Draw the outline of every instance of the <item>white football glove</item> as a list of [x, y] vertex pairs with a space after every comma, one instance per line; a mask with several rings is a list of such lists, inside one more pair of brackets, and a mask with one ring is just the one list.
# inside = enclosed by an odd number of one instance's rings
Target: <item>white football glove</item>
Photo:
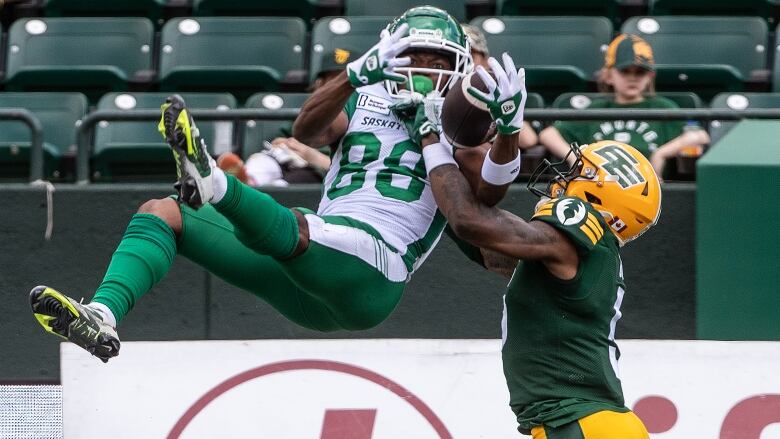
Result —
[[405, 76], [394, 72], [392, 68], [409, 65], [411, 61], [409, 57], [397, 58], [397, 56], [408, 48], [410, 44], [409, 40], [400, 41], [408, 28], [408, 24], [404, 23], [398, 27], [392, 35], [387, 29], [382, 30], [379, 42], [359, 58], [347, 64], [346, 68], [349, 79], [351, 85], [356, 88], [388, 80], [404, 83], [406, 80]]
[[488, 62], [498, 82], [481, 66], [477, 66], [476, 72], [487, 86], [489, 92], [485, 93], [473, 87], [469, 87], [467, 91], [470, 95], [486, 104], [500, 134], [510, 135], [519, 132], [523, 126], [523, 114], [527, 96], [525, 85], [525, 72], [523, 68], [517, 70], [512, 59], [508, 54], [504, 52], [503, 57], [503, 68], [495, 58], [490, 57]]

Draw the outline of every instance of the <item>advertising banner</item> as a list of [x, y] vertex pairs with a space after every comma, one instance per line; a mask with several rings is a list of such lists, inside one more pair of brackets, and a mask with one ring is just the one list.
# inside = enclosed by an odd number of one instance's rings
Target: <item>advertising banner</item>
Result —
[[[121, 355], [104, 364], [72, 344], [61, 344], [64, 438], [214, 438], [335, 439], [520, 438], [508, 399], [501, 363], [501, 340], [303, 340], [123, 342]], [[646, 422], [652, 438], [772, 439], [780, 437], [780, 378], [775, 370], [780, 361], [780, 343], [761, 342], [655, 341], [621, 340], [620, 370], [627, 404]]]

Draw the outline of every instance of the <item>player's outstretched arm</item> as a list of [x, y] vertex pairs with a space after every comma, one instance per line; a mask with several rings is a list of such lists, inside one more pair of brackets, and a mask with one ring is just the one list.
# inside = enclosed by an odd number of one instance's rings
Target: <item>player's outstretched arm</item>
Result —
[[407, 65], [412, 61], [407, 57], [398, 58], [397, 56], [409, 47], [409, 41], [401, 39], [409, 27], [403, 23], [392, 35], [386, 29], [382, 31], [380, 41], [359, 58], [347, 64], [345, 71], [314, 92], [312, 96], [305, 102], [293, 126], [293, 137], [305, 144], [317, 147], [333, 143], [346, 132], [348, 125], [348, 117], [341, 111], [356, 88], [377, 83], [386, 80], [405, 82], [405, 77], [392, 71], [395, 67]]
[[474, 87], [469, 87], [466, 92], [486, 105], [498, 129], [498, 135], [484, 160], [477, 190], [477, 197], [489, 205], [494, 205], [503, 198], [509, 186], [519, 174], [520, 166], [519, 134], [524, 126], [524, 108], [527, 97], [524, 69], [517, 69], [511, 57], [504, 52], [502, 65], [492, 56], [488, 61], [494, 76], [491, 76], [481, 65], [476, 69], [476, 73], [488, 89], [484, 92]]
[[307, 99], [293, 125], [293, 137], [305, 144], [317, 147], [334, 143], [346, 132], [348, 125], [348, 119], [343, 110], [344, 106], [354, 90], [348, 80], [346, 72], [342, 72], [335, 78], [329, 81], [319, 88]]
[[512, 258], [527, 260], [539, 260], [545, 263], [552, 274], [562, 279], [571, 279], [576, 273], [579, 260], [575, 247], [563, 234], [551, 226], [539, 221], [528, 222], [502, 209], [487, 206], [479, 201], [473, 193], [466, 179], [454, 163], [435, 159], [436, 156], [442, 157], [444, 153], [437, 154], [437, 150], [445, 149], [437, 140], [435, 136], [429, 136], [423, 139], [424, 153], [431, 187], [439, 209], [444, 215], [457, 236], [477, 247], [497, 252]]

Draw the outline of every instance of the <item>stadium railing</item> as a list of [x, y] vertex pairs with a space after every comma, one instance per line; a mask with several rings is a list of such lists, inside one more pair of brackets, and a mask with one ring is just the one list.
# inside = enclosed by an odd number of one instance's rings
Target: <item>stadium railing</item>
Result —
[[30, 156], [30, 180], [31, 182], [43, 179], [44, 170], [43, 149], [43, 128], [41, 122], [33, 113], [26, 109], [22, 108], [7, 108], [5, 109], [0, 109], [0, 120], [19, 120], [26, 124], [30, 129], [31, 133]]
[[[757, 109], [735, 110], [709, 109], [679, 109], [675, 110], [661, 109], [595, 109], [589, 110], [553, 109], [537, 109], [529, 108], [524, 113], [527, 120], [549, 121], [554, 120], [620, 120], [640, 118], [646, 120], [695, 120], [703, 122], [714, 120], [767, 119], [780, 119], [780, 109]], [[92, 131], [95, 125], [101, 121], [157, 121], [160, 116], [159, 110], [100, 110], [89, 113], [79, 124], [76, 132], [77, 144], [76, 179], [77, 184], [90, 184], [89, 162], [91, 146], [90, 141]], [[283, 120], [294, 120], [301, 111], [297, 108], [275, 110], [263, 109], [206, 110], [192, 110], [193, 117], [200, 120], [209, 121]], [[42, 159], [40, 159], [35, 172], [42, 176]], [[34, 150], [33, 154], [42, 155], [42, 146], [40, 143]]]

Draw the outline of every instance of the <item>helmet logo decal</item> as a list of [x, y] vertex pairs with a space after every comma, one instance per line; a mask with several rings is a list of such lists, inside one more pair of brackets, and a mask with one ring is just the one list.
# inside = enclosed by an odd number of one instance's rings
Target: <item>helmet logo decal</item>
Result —
[[582, 202], [578, 200], [569, 198], [560, 201], [557, 205], [555, 211], [558, 221], [565, 226], [575, 225], [581, 223], [586, 217], [587, 212]]
[[594, 151], [598, 155], [607, 161], [599, 166], [616, 179], [620, 186], [624, 189], [634, 185], [647, 182], [638, 168], [639, 162], [633, 157], [618, 145], [613, 144], [609, 144]]
[[440, 39], [443, 38], [443, 33], [441, 29], [429, 29], [409, 28], [409, 35], [413, 37], [424, 37]]

